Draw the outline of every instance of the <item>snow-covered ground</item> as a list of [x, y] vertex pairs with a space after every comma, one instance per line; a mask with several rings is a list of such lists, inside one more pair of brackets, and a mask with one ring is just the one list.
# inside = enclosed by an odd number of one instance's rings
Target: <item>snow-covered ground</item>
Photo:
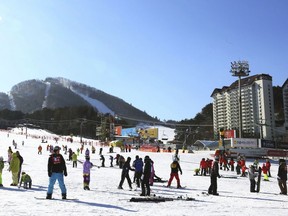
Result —
[[[249, 179], [244, 177], [232, 178], [218, 178], [218, 191], [220, 196], [205, 195], [201, 192], [206, 192], [210, 184], [210, 177], [194, 176], [194, 169], [199, 166], [200, 159], [210, 157], [211, 152], [196, 152], [192, 154], [180, 154], [180, 163], [184, 174], [180, 176], [182, 186], [186, 186], [186, 189], [175, 189], [176, 183], [174, 178], [171, 188], [166, 188], [164, 183], [156, 183], [151, 187], [152, 193], [161, 196], [176, 198], [180, 196], [196, 198], [196, 201], [188, 201], [178, 200], [155, 203], [147, 202], [130, 202], [130, 197], [139, 197], [140, 189], [130, 191], [126, 180], [123, 186], [124, 190], [117, 189], [122, 171], [117, 167], [109, 167], [109, 158], [108, 147], [104, 147], [103, 153], [106, 159], [106, 168], [94, 167], [91, 171], [90, 191], [83, 190], [82, 181], [82, 166], [79, 162], [77, 168], [72, 168], [72, 163], [67, 161], [68, 175], [65, 179], [68, 198], [77, 198], [77, 200], [38, 200], [33, 197], [45, 197], [48, 185], [47, 164], [49, 153], [46, 149], [46, 143], [41, 143], [41, 136], [48, 136], [48, 144], [56, 145], [51, 135], [39, 130], [27, 130], [29, 136], [21, 135], [19, 129], [15, 129], [8, 135], [7, 131], [0, 131], [0, 154], [7, 161], [7, 150], [10, 145], [15, 152], [12, 141], [16, 141], [18, 145], [17, 149], [24, 158], [23, 170], [31, 176], [33, 180], [32, 189], [25, 190], [10, 186], [12, 179], [6, 162], [2, 175], [4, 188], [0, 188], [0, 215], [6, 216], [51, 215], [103, 215], [107, 216], [114, 215], [155, 215], [159, 216], [202, 215], [240, 215], [244, 216], [251, 215], [287, 215], [288, 205], [287, 206], [288, 196], [280, 195], [276, 177], [278, 168], [278, 161], [272, 161], [272, 176], [269, 182], [261, 181], [261, 193], [249, 193]], [[118, 153], [122, 154], [126, 159], [129, 155], [134, 161], [136, 154], [143, 158], [148, 154], [154, 162], [156, 175], [165, 179], [169, 178], [173, 153], [152, 153], [133, 150], [129, 153], [120, 153], [120, 149], [115, 149], [114, 157]], [[74, 138], [74, 143], [69, 143], [60, 138], [58, 145], [66, 144], [75, 151], [80, 146], [79, 139]], [[100, 146], [96, 146], [96, 154], [91, 154], [91, 160], [93, 164], [100, 165], [99, 150]], [[61, 198], [61, 193], [57, 182], [54, 188], [53, 198]], [[219, 170], [222, 176], [236, 176], [235, 172]], [[37, 155], [37, 148], [41, 144], [43, 148], [43, 155]], [[80, 155], [79, 159], [84, 161], [84, 155]], [[66, 160], [68, 155], [61, 151]], [[251, 164], [253, 160], [249, 160], [246, 165]], [[130, 177], [133, 178], [133, 172], [130, 171]], [[265, 161], [260, 161], [261, 165]]]

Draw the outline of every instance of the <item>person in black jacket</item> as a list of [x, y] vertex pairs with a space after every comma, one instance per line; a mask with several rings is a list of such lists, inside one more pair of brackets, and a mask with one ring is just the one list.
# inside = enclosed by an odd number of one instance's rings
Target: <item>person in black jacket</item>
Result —
[[280, 193], [280, 194], [287, 195], [287, 166], [285, 160], [283, 160], [283, 159], [279, 161], [279, 165], [277, 177], [278, 181], [278, 184], [281, 192]]
[[150, 160], [149, 156], [145, 156], [144, 161], [145, 164], [144, 165], [143, 173], [141, 179], [142, 179], [141, 183], [142, 193], [141, 192], [140, 196], [150, 196], [150, 186], [149, 181], [151, 174], [151, 158]]
[[216, 157], [214, 162], [213, 165], [210, 176], [211, 184], [208, 190], [208, 193], [211, 194], [216, 195], [220, 195], [217, 192], [217, 177], [220, 178], [219, 171], [219, 159], [220, 158]]
[[128, 157], [123, 166], [122, 170], [121, 179], [119, 184], [118, 189], [123, 189], [122, 186], [125, 179], [126, 178], [128, 182], [130, 190], [132, 190], [132, 184], [129, 174], [129, 170], [135, 171], [133, 170], [135, 169], [132, 169], [130, 165], [131, 159], [131, 157]]
[[62, 194], [62, 199], [66, 199], [66, 187], [64, 183], [64, 180], [63, 173], [65, 177], [66, 175], [67, 177], [67, 170], [65, 161], [63, 157], [60, 153], [60, 148], [59, 146], [55, 146], [53, 150], [54, 152], [55, 153], [51, 154], [48, 160], [48, 170], [49, 182], [47, 194], [46, 199], [51, 199], [55, 182], [58, 181]]
[[167, 187], [170, 187], [171, 183], [175, 176], [177, 183], [177, 188], [181, 188], [180, 180], [179, 177], [178, 172], [180, 171], [181, 176], [182, 174], [182, 170], [178, 161], [178, 159], [173, 159], [175, 160], [171, 163], [170, 167], [171, 167], [170, 179], [168, 181]]

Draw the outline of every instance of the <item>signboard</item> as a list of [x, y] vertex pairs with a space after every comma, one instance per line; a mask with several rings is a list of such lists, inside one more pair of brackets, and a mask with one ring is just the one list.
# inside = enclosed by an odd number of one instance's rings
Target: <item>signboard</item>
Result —
[[114, 130], [115, 130], [114, 133], [114, 135], [119, 136], [121, 136], [122, 132], [122, 126], [116, 126]]
[[239, 138], [232, 138], [231, 141], [232, 139], [231, 143], [231, 147], [236, 148], [256, 148], [258, 147], [257, 143], [257, 139], [253, 139]]
[[261, 146], [259, 147], [266, 148], [276, 148], [276, 144], [275, 141], [269, 140], [265, 140], [261, 139]]
[[158, 139], [158, 128], [148, 128], [146, 129], [141, 129], [138, 131], [141, 138], [145, 139], [150, 138], [154, 138]]
[[224, 133], [224, 137], [227, 138], [236, 138], [236, 131], [234, 130], [225, 130]]

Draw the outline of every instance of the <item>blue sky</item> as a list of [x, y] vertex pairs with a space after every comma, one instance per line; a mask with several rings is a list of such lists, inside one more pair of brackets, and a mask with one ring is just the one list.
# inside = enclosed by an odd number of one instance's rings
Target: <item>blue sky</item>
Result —
[[17, 83], [31, 79], [44, 79], [48, 77], [62, 77], [88, 85], [120, 98], [152, 116], [156, 116], [162, 120], [180, 120], [193, 118], [206, 105], [212, 102], [211, 94], [215, 88], [220, 88], [237, 80], [230, 72], [230, 61], [249, 60], [251, 75], [263, 73], [272, 75], [274, 86], [282, 86], [288, 77], [288, 1], [284, 0], [271, 1], [265, 0], [244, 0], [240, 1], [220, 0], [90, 0], [0, 0], [0, 92], [7, 92]]

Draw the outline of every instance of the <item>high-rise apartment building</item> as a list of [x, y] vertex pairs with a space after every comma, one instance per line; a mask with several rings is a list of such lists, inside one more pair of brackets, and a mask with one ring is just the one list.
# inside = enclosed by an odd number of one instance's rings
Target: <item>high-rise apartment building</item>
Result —
[[282, 87], [283, 97], [283, 106], [284, 110], [285, 124], [284, 124], [286, 132], [288, 129], [288, 78], [284, 83]]
[[[274, 140], [274, 129], [275, 125], [274, 112], [274, 105], [273, 94], [272, 77], [267, 74], [259, 74], [241, 79], [241, 91], [242, 113], [242, 138], [261, 138], [270, 140]], [[219, 133], [220, 128], [227, 130], [233, 129], [237, 130], [239, 135], [239, 96], [238, 79], [229, 86], [224, 86], [222, 89], [216, 88], [213, 92], [211, 96], [213, 99], [213, 119], [214, 133]]]

